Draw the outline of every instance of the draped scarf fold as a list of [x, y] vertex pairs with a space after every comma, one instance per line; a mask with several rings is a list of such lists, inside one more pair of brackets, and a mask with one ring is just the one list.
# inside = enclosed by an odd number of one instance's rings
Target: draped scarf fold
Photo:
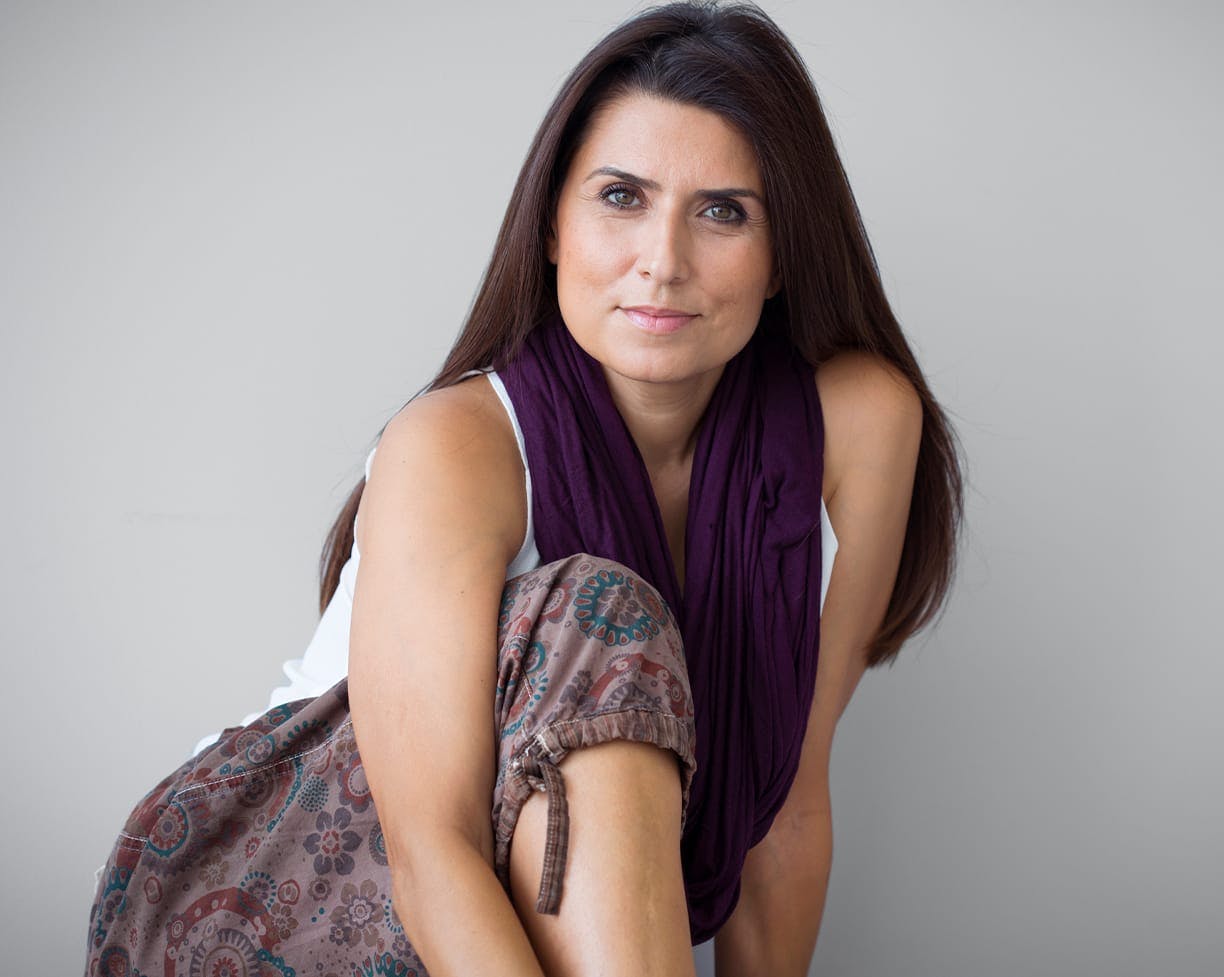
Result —
[[680, 625], [693, 696], [697, 737], [697, 762], [681, 849], [693, 945], [711, 938], [731, 914], [739, 897], [741, 871], [748, 850], [766, 835], [794, 780], [814, 690], [818, 654], [822, 558], [820, 520], [824, 443], [823, 420], [812, 369], [788, 344], [759, 328], [745, 348], [727, 363], [699, 424], [691, 476], [685, 538], [685, 577], [681, 593], [660, 512], [644, 462], [611, 396], [601, 364], [579, 347], [557, 313], [537, 326], [500, 372], [522, 429], [531, 475], [536, 546], [544, 563], [582, 551], [620, 561], [658, 588]]

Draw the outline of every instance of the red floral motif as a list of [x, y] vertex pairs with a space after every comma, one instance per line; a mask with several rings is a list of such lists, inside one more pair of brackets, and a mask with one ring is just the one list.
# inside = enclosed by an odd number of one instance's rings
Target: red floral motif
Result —
[[307, 836], [303, 843], [305, 850], [315, 856], [313, 865], [316, 872], [321, 876], [333, 871], [343, 875], [351, 874], [356, 862], [350, 853], [361, 845], [361, 836], [355, 831], [347, 830], [351, 822], [351, 816], [348, 810], [341, 808], [333, 815], [326, 811], [319, 813], [316, 820], [317, 832]]
[[576, 582], [571, 579], [559, 582], [548, 594], [544, 605], [539, 614], [539, 619], [545, 621], [557, 621], [561, 620], [571, 601], [572, 593]]
[[290, 879], [279, 886], [276, 895], [278, 901], [291, 906], [296, 904], [300, 897], [300, 887], [296, 880]]
[[311, 754], [311, 761], [308, 769], [310, 773], [321, 776], [326, 773], [332, 761], [333, 751], [330, 745]]
[[160, 854], [164, 855], [172, 853], [182, 846], [188, 834], [188, 820], [186, 812], [180, 804], [172, 803], [159, 809], [156, 818], [149, 835], [149, 846]]
[[340, 800], [356, 813], [363, 813], [371, 804], [371, 793], [359, 753], [354, 752], [339, 774], [340, 790]]

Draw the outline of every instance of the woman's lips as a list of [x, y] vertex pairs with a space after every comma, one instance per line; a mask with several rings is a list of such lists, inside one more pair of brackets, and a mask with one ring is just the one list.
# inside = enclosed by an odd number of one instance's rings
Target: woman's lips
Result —
[[621, 308], [622, 310], [637, 326], [645, 331], [656, 334], [666, 334], [675, 332], [682, 328], [697, 316], [693, 315], [659, 314], [649, 313], [636, 309]]

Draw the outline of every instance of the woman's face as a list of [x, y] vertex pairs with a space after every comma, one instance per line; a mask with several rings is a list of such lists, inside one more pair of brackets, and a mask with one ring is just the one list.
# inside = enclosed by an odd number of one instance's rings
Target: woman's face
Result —
[[684, 382], [720, 368], [746, 345], [757, 325], [764, 301], [779, 290], [759, 168], [750, 143], [720, 116], [708, 110], [637, 93], [605, 104], [594, 116], [562, 184], [547, 255], [556, 266], [560, 312], [574, 340], [608, 370], [628, 380], [659, 383]]

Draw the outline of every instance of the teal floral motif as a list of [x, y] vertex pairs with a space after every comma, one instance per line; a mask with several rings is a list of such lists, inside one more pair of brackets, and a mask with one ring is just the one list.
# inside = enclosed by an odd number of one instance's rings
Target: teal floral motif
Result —
[[332, 732], [332, 726], [319, 720], [310, 719], [299, 722], [282, 735], [285, 747], [292, 747], [298, 751], [306, 751], [322, 743]]
[[380, 823], [375, 822], [370, 831], [367, 842], [370, 855], [375, 864], [382, 866], [388, 866], [388, 857], [386, 851], [386, 840]]
[[178, 850], [186, 841], [189, 831], [187, 814], [181, 804], [172, 802], [160, 810], [148, 839], [148, 848], [162, 856], [167, 856]]
[[257, 952], [257, 957], [260, 962], [274, 969], [275, 972], [283, 977], [297, 977], [297, 971], [291, 966], [287, 965], [283, 958], [278, 956], [273, 956], [267, 949], [262, 949]]
[[277, 885], [272, 876], [265, 872], [255, 871], [249, 873], [239, 882], [239, 887], [247, 892], [267, 909], [271, 910], [274, 903]]
[[660, 634], [660, 623], [654, 607], [648, 608], [639, 599], [636, 588], [627, 587], [626, 575], [612, 569], [600, 569], [580, 586], [574, 600], [574, 614], [579, 630], [589, 637], [610, 646], [622, 645], [645, 641]]
[[[131, 871], [117, 866], [111, 869], [107, 876], [106, 883], [99, 900], [91, 909], [91, 922], [95, 923], [91, 935], [91, 947], [101, 947], [104, 943], [110, 927], [118, 917], [122, 915], [126, 905], [126, 891], [131, 879]], [[124, 955], [126, 960], [126, 951], [122, 951]]]
[[360, 965], [359, 969], [355, 968], [354, 973], [360, 977], [420, 977], [420, 972], [415, 968], [411, 968], [405, 963], [396, 959], [389, 953], [385, 953], [372, 958], [368, 958]]
[[[524, 656], [523, 669], [527, 675], [532, 676], [542, 668], [546, 660], [547, 654], [545, 644], [537, 639], [529, 644]], [[540, 676], [546, 688], [547, 676]]]

